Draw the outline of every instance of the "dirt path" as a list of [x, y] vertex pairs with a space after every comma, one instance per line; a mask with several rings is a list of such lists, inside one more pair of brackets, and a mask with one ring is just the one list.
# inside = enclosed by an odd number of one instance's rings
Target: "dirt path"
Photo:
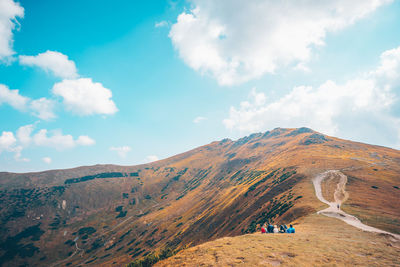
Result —
[[[326, 216], [340, 219], [348, 224], [358, 228], [364, 231], [374, 232], [379, 233], [387, 234], [392, 236], [400, 240], [400, 235], [395, 234], [378, 229], [364, 224], [357, 218], [353, 216], [346, 213], [340, 209], [341, 204], [348, 198], [348, 194], [345, 190], [345, 186], [347, 182], [347, 178], [344, 174], [337, 170], [331, 170], [325, 172], [318, 175], [313, 179], [313, 183], [315, 190], [316, 195], [319, 200], [324, 203], [328, 205], [329, 207], [325, 209], [317, 212], [318, 214], [322, 214]], [[322, 194], [321, 185], [322, 181], [327, 178], [328, 178], [334, 175], [339, 177], [340, 179], [334, 194], [335, 202], [330, 202], [325, 199]]]

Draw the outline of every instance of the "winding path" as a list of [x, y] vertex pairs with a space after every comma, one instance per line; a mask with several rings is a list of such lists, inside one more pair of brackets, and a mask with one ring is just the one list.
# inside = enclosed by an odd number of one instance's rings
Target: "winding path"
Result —
[[[357, 218], [353, 216], [346, 213], [340, 209], [340, 205], [348, 198], [348, 194], [345, 190], [345, 186], [347, 182], [347, 176], [337, 170], [332, 170], [324, 172], [318, 175], [313, 179], [313, 183], [315, 190], [316, 195], [319, 200], [324, 203], [328, 205], [329, 207], [325, 209], [317, 212], [318, 214], [322, 214], [326, 216], [340, 219], [348, 224], [358, 228], [364, 231], [380, 233], [387, 234], [392, 236], [400, 240], [400, 235], [381, 230], [364, 224]], [[321, 188], [321, 184], [324, 179], [332, 177], [333, 176], [338, 176], [340, 179], [334, 194], [335, 202], [329, 202], [323, 197]]]

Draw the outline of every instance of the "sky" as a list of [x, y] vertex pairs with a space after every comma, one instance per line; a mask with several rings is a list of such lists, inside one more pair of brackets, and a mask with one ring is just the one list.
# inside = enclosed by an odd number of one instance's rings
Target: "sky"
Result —
[[334, 0], [330, 1], [298, 0], [277, 1], [267, 0], [231, 0], [151, 1], [59, 0], [0, 0], [0, 171], [25, 172], [99, 164], [133, 165], [159, 160], [223, 138], [236, 139], [255, 132], [263, 132], [278, 127], [309, 127], [322, 133], [346, 139], [400, 149], [400, 0]]

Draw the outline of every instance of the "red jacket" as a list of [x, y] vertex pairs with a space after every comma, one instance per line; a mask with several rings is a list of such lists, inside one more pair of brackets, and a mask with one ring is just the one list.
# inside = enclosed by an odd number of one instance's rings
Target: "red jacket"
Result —
[[263, 226], [261, 229], [261, 233], [266, 233], [266, 230]]

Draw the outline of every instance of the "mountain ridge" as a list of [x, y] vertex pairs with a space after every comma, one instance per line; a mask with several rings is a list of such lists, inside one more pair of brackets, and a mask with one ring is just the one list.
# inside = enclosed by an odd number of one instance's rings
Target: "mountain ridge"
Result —
[[[134, 166], [98, 165], [61, 170], [20, 174], [0, 173], [0, 200], [4, 203], [0, 213], [0, 220], [5, 227], [0, 233], [1, 247], [21, 248], [29, 246], [26, 255], [14, 250], [1, 249], [0, 263], [54, 264], [60, 261], [66, 264], [108, 265], [129, 263], [133, 259], [139, 258], [164, 248], [178, 249], [227, 236], [233, 236], [254, 232], [260, 224], [269, 220], [287, 223], [316, 212], [321, 205], [314, 195], [311, 179], [317, 174], [330, 169], [339, 169], [349, 177], [347, 187], [351, 196], [342, 209], [376, 227], [400, 233], [400, 215], [397, 207], [400, 182], [400, 151], [392, 149], [344, 140], [319, 133], [307, 128], [277, 128], [263, 133], [255, 133], [237, 140], [223, 139], [156, 162]], [[33, 236], [24, 237], [31, 231]]]
[[[325, 136], [329, 136], [311, 129], [307, 127], [293, 128], [285, 128], [277, 127], [270, 131], [253, 133], [235, 140], [228, 138], [224, 138], [220, 140], [210, 142], [210, 143], [177, 154], [166, 158], [151, 162], [131, 165], [107, 164], [103, 164], [85, 165], [73, 167], [52, 169], [38, 171], [20, 172], [4, 171], [0, 171], [0, 175], [10, 175], [31, 174], [29, 175], [51, 172], [66, 172], [83, 169], [106, 168], [119, 168], [142, 167], [159, 162], [173, 159], [179, 156], [196, 150], [202, 147], [229, 142], [236, 143], [242, 143], [246, 140], [247, 141], [252, 139], [252, 138], [261, 136], [265, 137], [272, 133], [271, 137], [280, 132], [293, 131], [293, 135], [288, 135], [291, 136], [303, 133], [314, 133], [319, 134]], [[397, 149], [390, 147], [380, 145], [364, 143], [364, 142], [355, 141], [348, 139], [336, 138], [344, 141], [348, 141], [353, 143], [366, 145], [374, 147], [388, 149], [398, 151]]]

